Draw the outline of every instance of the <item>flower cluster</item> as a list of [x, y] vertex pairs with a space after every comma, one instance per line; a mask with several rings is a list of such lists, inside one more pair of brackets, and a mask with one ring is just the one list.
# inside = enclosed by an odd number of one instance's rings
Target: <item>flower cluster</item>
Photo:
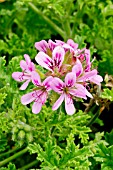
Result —
[[35, 102], [32, 106], [32, 112], [36, 114], [39, 113], [42, 107], [45, 103], [48, 97], [52, 98], [51, 97], [51, 94], [53, 90], [58, 96], [55, 102], [52, 107], [53, 110], [57, 110], [59, 108], [63, 101], [65, 102], [65, 109], [67, 113], [67, 114], [71, 115], [75, 113], [75, 108], [73, 102], [76, 98], [88, 99], [87, 98], [87, 96], [91, 98], [93, 97], [89, 91], [87, 89], [89, 83], [93, 83], [99, 85], [103, 81], [102, 77], [98, 74], [96, 69], [91, 69], [92, 62], [90, 60], [90, 50], [89, 50], [85, 48], [81, 50], [78, 48], [78, 44], [73, 41], [74, 40], [69, 39], [66, 43], [57, 39], [54, 43], [51, 39], [47, 42], [44, 40], [35, 43], [35, 48], [39, 51], [35, 58], [36, 62], [46, 70], [45, 79], [44, 77], [43, 82], [41, 82], [41, 78], [35, 67], [34, 63], [30, 60], [30, 57], [26, 54], [24, 55], [25, 61], [23, 59], [20, 63], [20, 66], [22, 70], [22, 72], [15, 72], [11, 75], [15, 80], [20, 82], [24, 82], [22, 86], [20, 88], [21, 90], [25, 90], [30, 82], [34, 83], [35, 88], [29, 93], [22, 96], [21, 99], [22, 104], [26, 105], [32, 102]]

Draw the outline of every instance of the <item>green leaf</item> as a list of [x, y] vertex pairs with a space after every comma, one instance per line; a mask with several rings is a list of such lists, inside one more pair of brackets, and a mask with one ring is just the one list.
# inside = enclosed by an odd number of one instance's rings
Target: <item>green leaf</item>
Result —
[[5, 150], [6, 149], [7, 141], [6, 136], [1, 130], [0, 128], [0, 152]]
[[6, 98], [7, 94], [3, 93], [0, 93], [0, 107], [3, 103], [4, 104], [5, 101], [4, 101]]
[[109, 145], [113, 145], [113, 129], [110, 133], [106, 132], [105, 137], [106, 142], [110, 143], [109, 144]]
[[113, 87], [111, 90], [107, 88], [106, 89], [105, 88], [101, 94], [101, 97], [104, 99], [109, 99], [107, 100], [113, 101]]
[[0, 170], [16, 170], [16, 166], [14, 164], [10, 163], [9, 163], [7, 168], [5, 167], [1, 167]]
[[103, 143], [99, 143], [101, 144], [98, 144], [98, 149], [96, 155], [95, 153], [95, 157], [96, 161], [101, 162], [101, 167], [102, 169], [106, 169], [106, 170], [108, 169], [112, 170], [113, 164], [113, 145], [108, 147], [106, 147]]

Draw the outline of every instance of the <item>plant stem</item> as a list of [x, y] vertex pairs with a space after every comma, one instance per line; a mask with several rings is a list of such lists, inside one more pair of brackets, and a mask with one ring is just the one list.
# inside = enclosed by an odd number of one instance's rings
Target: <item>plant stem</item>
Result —
[[18, 150], [20, 148], [16, 147], [15, 148], [8, 151], [0, 154], [0, 158], [7, 155], [12, 153]]
[[32, 10], [42, 17], [53, 29], [63, 37], [64, 40], [65, 38], [65, 33], [66, 32], [62, 31], [62, 29], [61, 29], [52, 21], [46, 16], [43, 14], [43, 12], [38, 9], [33, 3], [29, 2], [28, 4]]
[[20, 170], [25, 170], [37, 164], [38, 162], [38, 160], [36, 160], [26, 165], [21, 168], [17, 169]]
[[16, 153], [8, 158], [7, 158], [4, 160], [0, 162], [0, 167], [4, 166], [6, 164], [14, 159], [15, 159], [20, 156], [27, 152], [29, 150], [26, 148], [22, 150], [17, 153]]
[[94, 103], [95, 99], [93, 98], [91, 98], [89, 103], [84, 112], [87, 113], [89, 112], [91, 108]]
[[66, 32], [65, 39], [65, 41], [69, 39], [70, 38], [74, 38], [72, 36], [72, 32], [70, 24], [70, 18], [72, 10], [73, 0], [71, 0], [70, 3], [67, 3], [68, 9], [67, 7], [66, 14], [63, 20], [64, 20], [63, 25], [65, 26], [63, 27]]
[[96, 119], [98, 117], [100, 117], [98, 116], [102, 113], [101, 112], [99, 108], [98, 110], [90, 120], [86, 125], [87, 126], [91, 126]]

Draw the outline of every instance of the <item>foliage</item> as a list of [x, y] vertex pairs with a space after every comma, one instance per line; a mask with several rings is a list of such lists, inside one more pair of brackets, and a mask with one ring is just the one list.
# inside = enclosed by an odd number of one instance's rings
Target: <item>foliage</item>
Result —
[[104, 90], [101, 95], [101, 96], [103, 99], [107, 99], [111, 101], [113, 101], [113, 87], [111, 90], [107, 88], [105, 89]]
[[[93, 104], [89, 99], [84, 103], [76, 102], [77, 113], [72, 116], [66, 115], [64, 109], [60, 108], [57, 112], [51, 110], [50, 104], [48, 101], [43, 107], [40, 113], [36, 115], [31, 112], [31, 107], [21, 105], [20, 98], [24, 91], [19, 91], [20, 84], [17, 84], [12, 78], [12, 72], [21, 70], [19, 64], [22, 59], [24, 54], [29, 54], [33, 61], [36, 54], [34, 43], [43, 39], [47, 40], [51, 39], [53, 40], [58, 39], [66, 41], [71, 37], [77, 44], [78, 42], [80, 48], [86, 47], [90, 48], [92, 57], [96, 57], [93, 63], [93, 67], [97, 66], [99, 72], [103, 77], [106, 73], [109, 75], [113, 75], [113, 23], [113, 7], [112, 0], [102, 1], [104, 0], [75, 0], [77, 1], [71, 0], [44, 0], [40, 1], [36, 0], [6, 0], [0, 1], [0, 170], [32, 169], [53, 170], [73, 170], [92, 170], [96, 169], [103, 170], [113, 170], [113, 131], [111, 128], [111, 132], [107, 132], [103, 121], [99, 118], [92, 122], [91, 127], [87, 126], [92, 118], [96, 113], [104, 108], [107, 104], [111, 107], [113, 100], [113, 92], [112, 83], [105, 86], [105, 82], [102, 83], [102, 91], [100, 91], [100, 96], [94, 96]], [[92, 85], [90, 88], [93, 94], [97, 91], [97, 87]], [[45, 74], [45, 70], [38, 65], [37, 67], [41, 72]], [[27, 92], [31, 89], [32, 85], [30, 84], [26, 91]], [[102, 116], [106, 114], [106, 110], [101, 112]], [[85, 110], [90, 106], [88, 111]]]

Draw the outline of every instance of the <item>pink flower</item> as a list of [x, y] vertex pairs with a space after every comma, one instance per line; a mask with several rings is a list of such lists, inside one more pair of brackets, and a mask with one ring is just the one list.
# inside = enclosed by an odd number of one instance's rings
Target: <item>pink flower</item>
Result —
[[[90, 71], [91, 67], [90, 56], [90, 50], [88, 49], [85, 49], [81, 50], [81, 51], [77, 57], [81, 62], [82, 64], [83, 62], [85, 66], [84, 70], [85, 68], [85, 72], [86, 72]], [[81, 52], [85, 51], [84, 52], [84, 53]], [[80, 55], [80, 53], [81, 53], [81, 54]]]
[[81, 63], [78, 58], [74, 67], [73, 65], [72, 72], [76, 74], [77, 80], [75, 81], [80, 82], [84, 82], [89, 81], [94, 83], [98, 85], [100, 85], [100, 82], [104, 81], [103, 80], [101, 76], [99, 75], [97, 75], [97, 70], [95, 69], [92, 70], [87, 72], [84, 71]]
[[71, 115], [75, 113], [75, 108], [73, 102], [73, 97], [77, 97], [86, 99], [86, 95], [89, 93], [85, 88], [85, 87], [80, 84], [76, 84], [76, 75], [73, 73], [71, 72], [67, 74], [65, 78], [65, 82], [64, 83], [61, 79], [57, 78], [53, 78], [52, 84], [52, 88], [53, 90], [61, 95], [58, 99], [54, 104], [52, 108], [53, 110], [57, 110], [62, 103], [64, 99], [65, 101], [65, 109], [67, 113], [67, 114]]
[[77, 50], [78, 46], [79, 45], [72, 40], [73, 39], [68, 39], [66, 44], [65, 42], [59, 40], [55, 40], [55, 42], [54, 42], [51, 40], [48, 41], [48, 43], [44, 40], [42, 40], [38, 42], [35, 43], [35, 48], [40, 51], [42, 51], [47, 54], [48, 50], [48, 49], [52, 52], [53, 51], [55, 47], [59, 46], [63, 47], [65, 51], [70, 50], [72, 52], [78, 51]]
[[60, 46], [59, 45], [51, 40], [48, 40], [48, 44], [45, 40], [41, 40], [41, 41], [35, 43], [35, 48], [40, 51], [42, 51], [47, 54], [48, 50], [50, 50], [52, 52], [56, 46]]
[[64, 58], [65, 52], [63, 48], [59, 46], [55, 47], [52, 53], [52, 58], [51, 58], [46, 54], [44, 52], [40, 52], [36, 55], [35, 60], [36, 60], [38, 64], [52, 72], [59, 72], [60, 69], [64, 60]]
[[43, 82], [44, 83], [41, 83], [40, 76], [37, 74], [39, 73], [33, 72], [32, 77], [32, 81], [35, 86], [37, 86], [36, 89], [35, 91], [34, 89], [34, 91], [24, 95], [21, 97], [21, 101], [23, 105], [26, 105], [34, 101], [34, 103], [32, 107], [32, 112], [35, 114], [39, 113], [42, 107], [45, 103], [47, 99], [48, 95], [48, 93], [51, 89], [50, 85], [53, 78], [50, 76], [46, 78]]
[[64, 42], [59, 40], [55, 40], [55, 41], [58, 47], [58, 45], [59, 45], [63, 47], [65, 51], [65, 52], [69, 50], [70, 50], [71, 53], [76, 54], [78, 53], [78, 49], [76, 48], [78, 48], [78, 44], [73, 41], [72, 39], [68, 39], [66, 43], [64, 43]]
[[48, 48], [49, 48], [49, 47], [48, 43], [44, 40], [42, 40], [40, 41], [35, 43], [35, 48], [40, 51], [42, 51], [46, 53]]
[[34, 70], [35, 72], [35, 66], [33, 62], [32, 63], [30, 57], [26, 54], [24, 55], [25, 61], [23, 60], [20, 61], [20, 66], [22, 70], [22, 72], [14, 72], [12, 75], [13, 79], [14, 79], [19, 82], [24, 82], [22, 86], [20, 88], [21, 90], [25, 90], [26, 89], [28, 85], [31, 80], [31, 75]]

